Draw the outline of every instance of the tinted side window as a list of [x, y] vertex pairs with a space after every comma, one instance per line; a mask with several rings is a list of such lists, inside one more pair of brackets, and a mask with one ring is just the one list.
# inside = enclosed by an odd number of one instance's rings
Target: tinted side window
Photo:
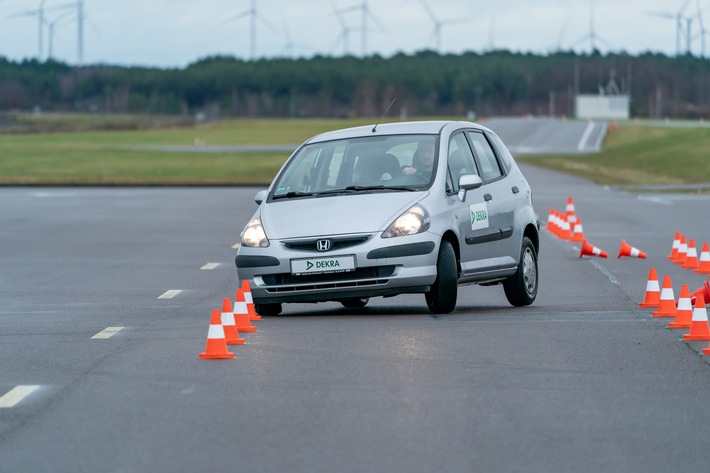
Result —
[[496, 135], [492, 133], [486, 133], [486, 135], [491, 141], [496, 149], [501, 160], [508, 173], [512, 167], [512, 162], [513, 158], [509, 151], [500, 138]]
[[484, 181], [491, 181], [497, 179], [503, 175], [500, 165], [491, 146], [483, 134], [479, 132], [467, 132], [473, 146], [475, 153], [478, 158], [481, 165], [481, 176]]
[[458, 182], [460, 176], [466, 174], [479, 174], [471, 149], [463, 133], [458, 133], [452, 137], [449, 144], [448, 167], [452, 182], [452, 192], [459, 192]]

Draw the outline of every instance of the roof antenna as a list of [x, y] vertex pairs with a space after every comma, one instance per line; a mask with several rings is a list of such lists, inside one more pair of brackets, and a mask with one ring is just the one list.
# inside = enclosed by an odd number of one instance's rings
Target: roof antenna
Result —
[[376, 131], [377, 126], [379, 125], [379, 121], [381, 121], [385, 116], [389, 110], [396, 100], [396, 97], [395, 97], [386, 109], [382, 115], [379, 120], [374, 126], [372, 129], [372, 133], [375, 133]]

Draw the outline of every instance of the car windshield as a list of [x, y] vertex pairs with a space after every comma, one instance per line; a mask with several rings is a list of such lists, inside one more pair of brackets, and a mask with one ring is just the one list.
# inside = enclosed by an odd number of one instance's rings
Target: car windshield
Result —
[[280, 174], [272, 195], [274, 199], [314, 197], [365, 192], [391, 192], [421, 190], [429, 188], [435, 177], [437, 140], [437, 135], [425, 135], [415, 134], [356, 138], [308, 144], [302, 147]]

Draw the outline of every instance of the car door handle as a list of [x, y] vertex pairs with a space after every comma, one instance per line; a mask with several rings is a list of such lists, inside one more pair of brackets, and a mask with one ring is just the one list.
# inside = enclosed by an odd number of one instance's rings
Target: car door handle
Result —
[[485, 201], [489, 201], [493, 199], [492, 198], [491, 194], [487, 193], [483, 195], [485, 196], [484, 197]]
[[517, 186], [513, 186], [512, 189], [511, 189], [514, 194], [516, 194], [520, 192], [518, 187]]

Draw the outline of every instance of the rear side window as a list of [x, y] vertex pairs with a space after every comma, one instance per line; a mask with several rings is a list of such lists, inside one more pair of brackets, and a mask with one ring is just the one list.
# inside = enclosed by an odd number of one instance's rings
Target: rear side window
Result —
[[510, 171], [512, 167], [512, 162], [513, 158], [509, 151], [500, 138], [496, 135], [492, 133], [486, 133], [486, 135], [490, 140], [493, 144], [496, 149], [504, 167], [506, 171], [506, 173]]
[[499, 178], [504, 174], [492, 148], [485, 136], [481, 133], [477, 132], [467, 132], [473, 146], [476, 155], [481, 165], [481, 176], [484, 181], [491, 181]]

